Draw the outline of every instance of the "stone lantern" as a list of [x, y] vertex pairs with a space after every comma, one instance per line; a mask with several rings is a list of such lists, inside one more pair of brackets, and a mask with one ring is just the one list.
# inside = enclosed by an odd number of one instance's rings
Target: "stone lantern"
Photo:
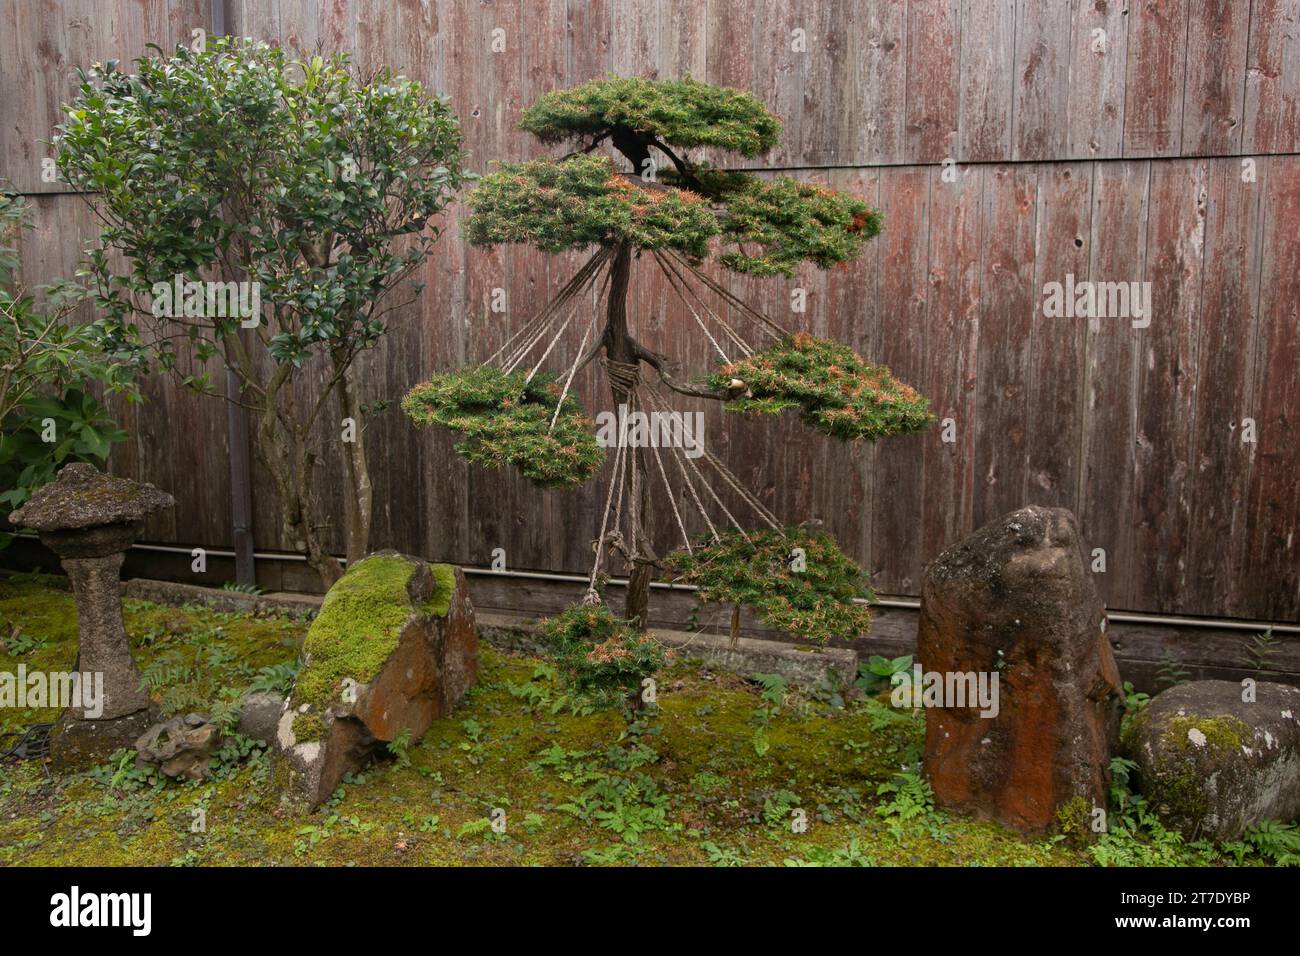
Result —
[[92, 717], [88, 712], [69, 707], [60, 715], [51, 740], [51, 754], [55, 767], [74, 768], [98, 763], [118, 748], [129, 748], [152, 722], [154, 712], [129, 648], [122, 615], [120, 572], [126, 551], [138, 536], [148, 515], [174, 505], [173, 497], [151, 485], [103, 474], [87, 463], [65, 465], [55, 481], [39, 489], [26, 504], [10, 515], [12, 525], [37, 530], [44, 545], [59, 556], [72, 584], [78, 614], [79, 648], [75, 672], [103, 676], [102, 710]]

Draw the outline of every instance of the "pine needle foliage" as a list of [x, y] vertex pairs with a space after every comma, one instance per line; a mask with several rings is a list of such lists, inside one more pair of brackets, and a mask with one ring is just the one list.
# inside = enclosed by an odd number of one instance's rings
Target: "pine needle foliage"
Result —
[[[704, 146], [755, 157], [775, 145], [781, 122], [750, 94], [693, 80], [665, 81], [610, 77], [544, 95], [525, 112], [520, 125], [548, 143], [590, 136], [589, 150], [564, 157], [507, 165], [484, 177], [470, 197], [466, 236], [473, 245], [524, 242], [548, 252], [628, 241], [639, 249], [673, 249], [699, 262], [716, 250], [720, 264], [733, 272], [762, 276], [791, 276], [805, 260], [825, 269], [857, 257], [867, 241], [881, 231], [881, 216], [858, 197], [785, 176], [763, 178], [692, 161], [684, 149]], [[631, 176], [620, 172], [608, 159], [588, 152], [605, 139], [633, 166]], [[657, 171], [648, 181], [640, 177], [648, 165]]]
[[[880, 233], [883, 221], [881, 215], [856, 196], [785, 176], [765, 180], [746, 173], [728, 172], [705, 166], [692, 169], [690, 186], [699, 190], [717, 207], [722, 244], [735, 247], [719, 255], [719, 261], [733, 272], [761, 276], [792, 276], [800, 263], [807, 260], [824, 269], [857, 258], [866, 242]], [[669, 170], [662, 175], [665, 182], [688, 184], [677, 172]]]
[[669, 653], [660, 643], [616, 616], [603, 604], [594, 606], [575, 604], [544, 622], [544, 633], [549, 645], [549, 652], [562, 679], [570, 691], [600, 706], [626, 703], [631, 695], [639, 689], [643, 679], [663, 667], [668, 661]]
[[717, 542], [703, 541], [690, 552], [683, 549], [667, 555], [663, 563], [679, 583], [696, 585], [701, 602], [749, 606], [761, 620], [775, 628], [825, 644], [831, 637], [852, 638], [869, 630], [868, 606], [854, 602], [855, 598], [873, 597], [862, 570], [841, 551], [831, 535], [792, 527], [782, 532], [774, 530], [742, 532], [735, 530], [724, 532]]
[[410, 390], [402, 401], [404, 411], [418, 424], [439, 424], [466, 435], [454, 448], [469, 462], [494, 468], [515, 465], [527, 479], [542, 487], [571, 487], [591, 479], [606, 458], [592, 431], [593, 424], [571, 394], [566, 396], [553, 429], [549, 426], [559, 403], [560, 389], [553, 376], [539, 374], [529, 383], [523, 371], [507, 372], [494, 367], [479, 365], [437, 375]]
[[612, 76], [546, 94], [525, 111], [519, 127], [535, 134], [544, 143], [559, 143], [569, 138], [606, 135], [620, 129], [646, 134], [674, 147], [715, 147], [753, 158], [775, 146], [781, 127], [780, 120], [750, 94], [691, 79], [655, 81]]
[[847, 346], [815, 337], [807, 333], [797, 333], [773, 347], [716, 369], [707, 382], [712, 389], [725, 389], [733, 378], [744, 382], [749, 393], [727, 403], [729, 411], [775, 414], [797, 407], [805, 424], [845, 441], [874, 440], [884, 436], [922, 430], [934, 421], [928, 401], [909, 386], [898, 381], [886, 367], [870, 365]]
[[504, 166], [484, 178], [467, 199], [472, 212], [464, 235], [473, 246], [521, 242], [551, 253], [598, 244], [611, 244], [626, 240], [643, 249], [675, 249], [698, 261], [708, 253], [708, 241], [718, 234], [721, 226], [705, 200], [691, 192], [661, 187], [647, 188], [620, 174], [609, 157], [581, 156], [564, 161], [538, 160]]

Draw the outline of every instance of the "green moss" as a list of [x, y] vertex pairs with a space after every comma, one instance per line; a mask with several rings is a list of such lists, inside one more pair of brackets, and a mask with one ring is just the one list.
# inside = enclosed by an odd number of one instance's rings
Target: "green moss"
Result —
[[[188, 711], [210, 712], [222, 692], [238, 693], [262, 667], [290, 662], [297, 657], [306, 625], [290, 616], [253, 617], [196, 606], [174, 608], [136, 600], [123, 602], [124, 622], [134, 658], [155, 703], [168, 715]], [[64, 577], [22, 574], [0, 579], [0, 632], [6, 639], [0, 646], [0, 671], [15, 672], [21, 663], [30, 671], [69, 671], [75, 665], [79, 640], [75, 602]], [[59, 716], [56, 708], [32, 709], [0, 708], [0, 732], [18, 731], [36, 722], [51, 722]], [[36, 645], [31, 650], [18, 651], [28, 639]]]
[[434, 583], [434, 590], [423, 606], [423, 612], [429, 617], [443, 617], [447, 615], [450, 609], [450, 604], [455, 588], [455, 568], [448, 564], [433, 564], [429, 566]]
[[1189, 735], [1191, 730], [1197, 730], [1206, 737], [1204, 746], [1216, 750], [1238, 750], [1251, 735], [1250, 727], [1239, 719], [1228, 715], [1212, 717], [1202, 717], [1191, 715], [1176, 715], [1169, 718], [1162, 736], [1163, 742], [1172, 749], [1184, 752], [1196, 748]]
[[296, 741], [308, 741], [324, 739], [326, 728], [323, 718], [318, 714], [309, 712], [296, 714], [292, 723], [292, 731]]
[[1076, 846], [1086, 842], [1089, 832], [1088, 822], [1091, 809], [1086, 799], [1078, 794], [1058, 807], [1055, 814], [1060, 832]]
[[379, 555], [367, 558], [348, 570], [329, 590], [303, 644], [307, 662], [298, 674], [293, 697], [295, 702], [323, 708], [332, 700], [342, 680], [349, 677], [362, 684], [371, 680], [396, 647], [402, 628], [412, 612], [407, 588], [417, 568], [415, 563], [399, 556]]
[[[480, 680], [453, 716], [437, 721], [409, 749], [410, 766], [383, 761], [343, 784], [343, 794], [317, 813], [285, 808], [268, 767], [254, 763], [222, 778], [194, 784], [172, 782], [158, 788], [109, 773], [49, 778], [38, 761], [0, 764], [0, 865], [92, 866], [249, 865], [577, 865], [591, 860], [582, 854], [610, 847], [640, 865], [707, 865], [714, 860], [708, 845], [747, 865], [837, 861], [856, 855], [878, 865], [1084, 865], [1089, 859], [1063, 842], [1029, 841], [994, 824], [942, 815], [892, 833], [899, 821], [878, 816], [876, 788], [917, 757], [924, 728], [924, 711], [893, 714], [873, 700], [836, 708], [793, 691], [766, 727], [771, 750], [758, 758], [752, 743], [754, 709], [762, 704], [757, 687], [737, 676], [678, 660], [658, 674], [659, 707], [637, 739], [650, 750], [649, 761], [629, 772], [615, 767], [632, 749], [628, 726], [615, 712], [577, 713], [554, 705], [562, 687], [535, 659], [480, 646]], [[138, 657], [154, 665], [197, 638], [204, 656], [248, 655], [249, 662], [293, 657], [301, 624], [131, 603], [128, 614]], [[664, 828], [648, 831], [633, 848], [602, 827], [559, 809], [582, 796], [588, 768], [655, 787], [665, 798]], [[0, 584], [0, 621], [35, 633], [37, 619], [53, 624], [71, 615], [70, 595], [37, 586]], [[796, 794], [811, 827], [802, 835], [764, 819], [764, 802], [780, 791]], [[507, 833], [460, 832], [494, 807], [507, 811]], [[445, 607], [454, 571], [434, 568], [438, 591], [426, 606], [432, 614]], [[232, 688], [247, 683], [250, 664], [238, 662], [210, 670]], [[223, 824], [202, 835], [189, 833], [195, 806]], [[207, 694], [209, 675], [200, 683], [188, 686]], [[75, 636], [58, 652], [75, 653]]]

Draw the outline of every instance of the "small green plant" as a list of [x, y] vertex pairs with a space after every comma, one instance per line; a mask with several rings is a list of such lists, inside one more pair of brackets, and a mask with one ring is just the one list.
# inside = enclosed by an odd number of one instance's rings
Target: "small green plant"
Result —
[[789, 823], [793, 811], [801, 805], [801, 799], [797, 794], [788, 790], [780, 789], [765, 797], [763, 804], [763, 820], [769, 826], [783, 826]]
[[49, 646], [51, 642], [46, 638], [35, 637], [24, 633], [20, 627], [0, 642], [0, 650], [14, 656], [23, 656], [43, 649]]
[[854, 836], [846, 846], [841, 848], [828, 848], [811, 846], [804, 850], [803, 858], [786, 858], [783, 865], [791, 867], [870, 867], [876, 865], [872, 858], [864, 852], [858, 839]]
[[1258, 676], [1271, 674], [1278, 670], [1278, 664], [1273, 658], [1282, 646], [1282, 641], [1273, 635], [1273, 627], [1269, 628], [1259, 634], [1254, 634], [1242, 641], [1242, 653], [1238, 660], [1240, 664]]
[[680, 829], [680, 824], [670, 824], [666, 816], [669, 800], [652, 779], [644, 774], [636, 774], [630, 778], [608, 775], [603, 776], [571, 801], [558, 805], [557, 810], [610, 831], [622, 838], [626, 844], [637, 844], [642, 834], [652, 830]]
[[928, 782], [915, 771], [904, 771], [896, 774], [891, 781], [882, 784], [876, 789], [877, 796], [889, 796], [890, 800], [876, 807], [876, 814], [887, 821], [890, 832], [900, 843], [903, 839], [906, 824], [935, 815], [933, 792]]
[[895, 673], [909, 677], [913, 662], [913, 655], [905, 655], [891, 659], [878, 655], [872, 655], [865, 661], [859, 661], [856, 686], [865, 693], [872, 694], [892, 687]]
[[294, 661], [264, 666], [257, 671], [248, 687], [249, 691], [271, 691], [286, 697], [292, 691], [299, 668], [299, 661]]
[[788, 684], [780, 674], [755, 674], [752, 678], [762, 689], [759, 696], [763, 706], [755, 708], [751, 715], [751, 722], [753, 726], [752, 744], [757, 755], [761, 757], [766, 755], [770, 749], [770, 743], [766, 733], [772, 719], [779, 714], [784, 701]]
[[261, 588], [254, 584], [240, 582], [228, 581], [222, 583], [222, 589], [229, 592], [252, 595], [259, 595], [263, 593]]
[[721, 848], [712, 841], [705, 841], [700, 844], [700, 848], [704, 851], [712, 865], [719, 867], [738, 867], [744, 865], [744, 857], [734, 850]]
[[1124, 734], [1133, 720], [1146, 708], [1150, 701], [1150, 695], [1135, 690], [1131, 682], [1125, 681], [1123, 685], [1125, 700], [1125, 705], [1121, 723], [1121, 738]]
[[1165, 650], [1157, 667], [1156, 680], [1157, 686], [1164, 689], [1186, 683], [1191, 679], [1191, 673], [1183, 667], [1176, 654], [1171, 650]]
[[386, 750], [396, 759], [396, 764], [398, 768], [410, 767], [409, 747], [412, 739], [412, 731], [408, 728], [402, 728], [392, 741], [388, 742]]
[[1248, 829], [1243, 836], [1243, 841], [1252, 848], [1260, 858], [1274, 864], [1284, 866], [1300, 866], [1300, 828], [1296, 824], [1267, 820]]

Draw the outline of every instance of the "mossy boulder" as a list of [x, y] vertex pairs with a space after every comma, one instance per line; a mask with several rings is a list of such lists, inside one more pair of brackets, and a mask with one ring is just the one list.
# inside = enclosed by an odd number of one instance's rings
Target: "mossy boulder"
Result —
[[330, 795], [344, 774], [360, 769], [381, 745], [396, 740], [406, 732], [413, 743], [437, 719], [450, 713], [476, 679], [478, 663], [476, 625], [463, 574], [451, 565], [434, 565], [393, 552], [381, 552], [358, 562], [330, 589], [304, 643], [304, 661], [277, 727], [276, 741], [296, 785], [314, 807]]
[[1166, 823], [1189, 838], [1236, 839], [1248, 828], [1264, 820], [1290, 821], [1300, 815], [1300, 688], [1265, 682], [1199, 681], [1175, 686], [1157, 695], [1124, 731], [1123, 748], [1139, 765], [1139, 785], [1143, 795]]

